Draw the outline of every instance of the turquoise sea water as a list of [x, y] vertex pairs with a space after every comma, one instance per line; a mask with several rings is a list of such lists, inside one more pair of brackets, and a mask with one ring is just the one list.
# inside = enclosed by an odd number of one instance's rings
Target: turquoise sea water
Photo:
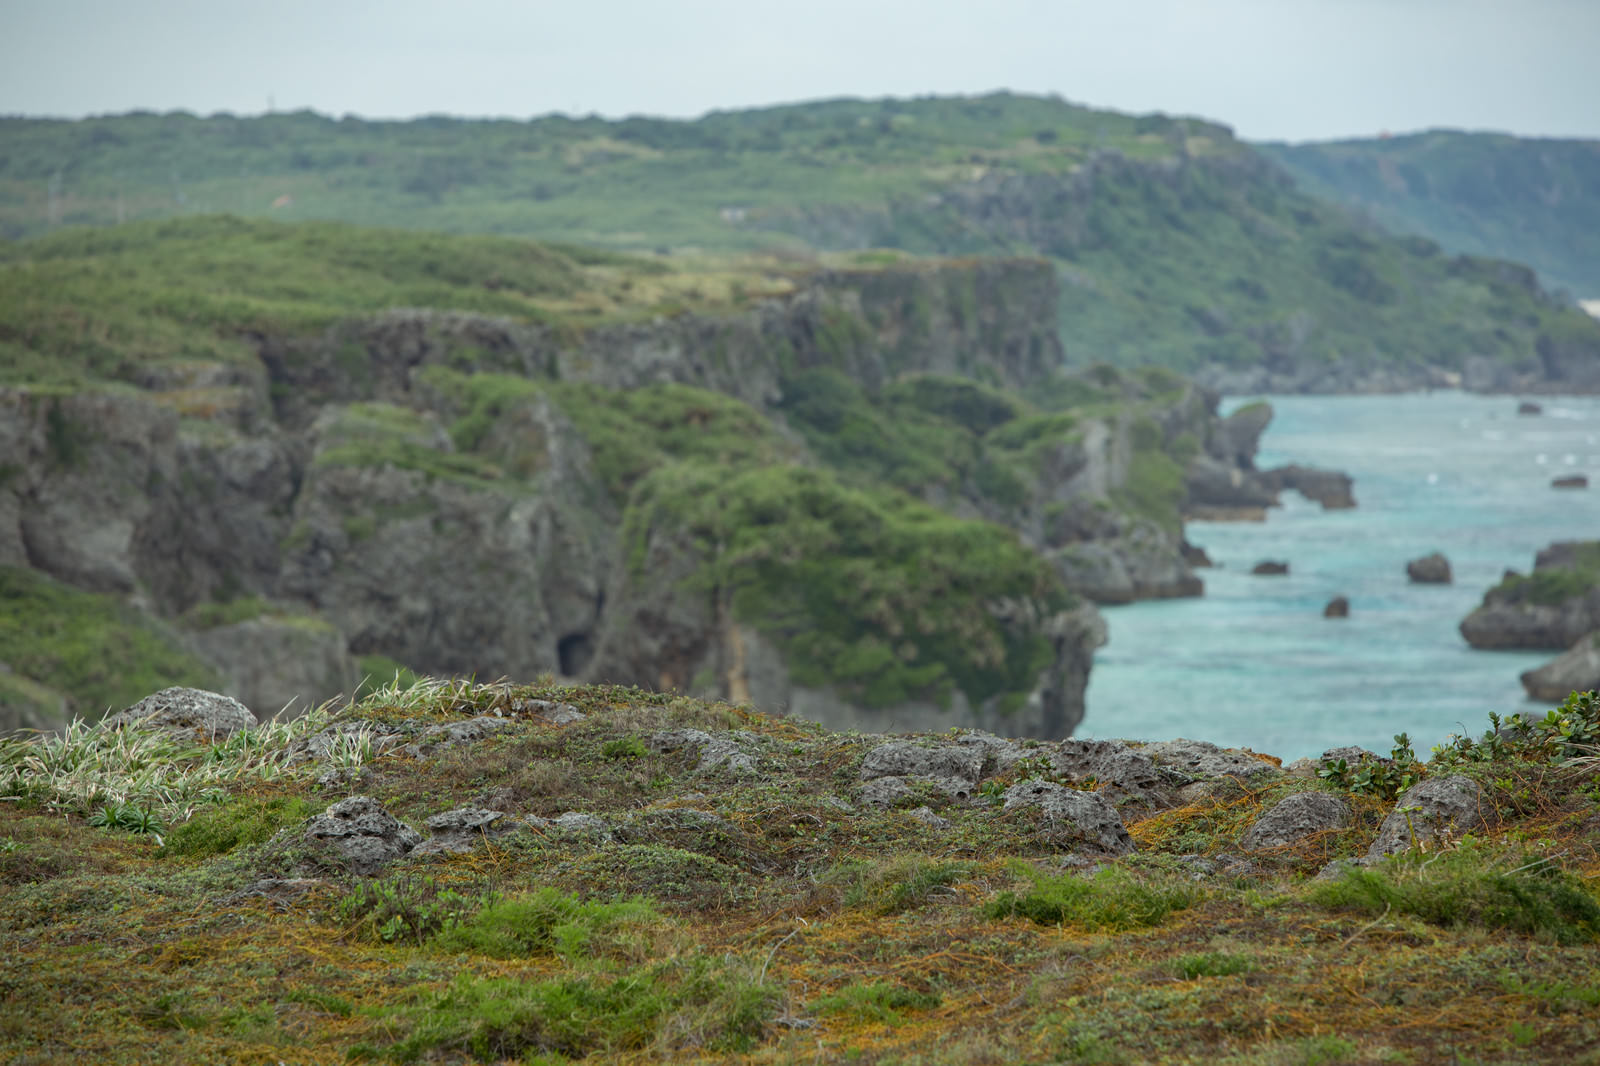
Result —
[[[1343, 470], [1354, 478], [1355, 510], [1327, 512], [1293, 492], [1261, 523], [1189, 522], [1187, 538], [1206, 549], [1219, 568], [1199, 571], [1207, 586], [1203, 598], [1104, 608], [1112, 639], [1095, 657], [1080, 736], [1161, 739], [1181, 736], [1243, 746], [1291, 759], [1350, 743], [1387, 753], [1395, 733], [1408, 732], [1420, 755], [1452, 733], [1476, 735], [1487, 727], [1487, 713], [1546, 709], [1526, 700], [1517, 675], [1556, 654], [1474, 651], [1459, 636], [1457, 625], [1508, 568], [1528, 572], [1536, 550], [1558, 539], [1600, 539], [1600, 398], [1542, 398], [1543, 416], [1517, 416], [1517, 399], [1443, 392], [1379, 397], [1269, 397], [1276, 415], [1263, 437], [1258, 463], [1263, 468], [1291, 462]], [[1403, 571], [1406, 561], [1438, 549], [1448, 555], [1455, 575], [1450, 586], [1412, 585]], [[1256, 577], [1248, 571], [1263, 558], [1289, 561], [1288, 577]], [[1586, 472], [1594, 484], [1588, 490], [1554, 490], [1553, 476]], [[1321, 608], [1340, 593], [1351, 600], [1349, 619], [1323, 619]], [[1224, 413], [1245, 401], [1225, 401]]]

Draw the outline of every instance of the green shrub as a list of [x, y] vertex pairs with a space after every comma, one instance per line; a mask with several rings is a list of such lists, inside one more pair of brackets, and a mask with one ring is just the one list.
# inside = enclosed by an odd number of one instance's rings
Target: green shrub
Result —
[[936, 891], [970, 876], [974, 868], [972, 863], [942, 861], [918, 854], [906, 854], [879, 860], [860, 860], [847, 864], [832, 875], [846, 885], [843, 900], [847, 906], [868, 908], [880, 914], [895, 914], [921, 906]]
[[651, 903], [639, 896], [618, 902], [587, 902], [547, 886], [523, 895], [491, 901], [475, 913], [439, 930], [436, 941], [443, 950], [467, 951], [499, 958], [513, 958], [537, 954], [555, 954], [574, 960], [604, 955], [642, 955], [637, 946], [649, 930], [662, 924], [663, 918]]
[[89, 719], [100, 717], [107, 709], [121, 709], [158, 690], [175, 684], [215, 689], [219, 684], [213, 671], [181, 648], [181, 642], [154, 620], [122, 604], [117, 598], [75, 590], [28, 569], [0, 567], [0, 659], [18, 674], [69, 696], [75, 709]]
[[648, 753], [644, 743], [637, 735], [614, 739], [601, 744], [601, 753], [604, 758], [614, 760], [631, 760], [645, 757]]
[[1002, 892], [984, 910], [990, 918], [1022, 916], [1042, 925], [1074, 924], [1090, 930], [1114, 932], [1156, 925], [1175, 912], [1188, 908], [1202, 896], [1201, 888], [1174, 875], [1154, 875], [1143, 880], [1118, 867], [1109, 867], [1089, 878], [1071, 873], [1049, 875], [1026, 865], [1019, 869], [1032, 884], [1025, 892]]
[[1182, 956], [1174, 961], [1174, 971], [1181, 979], [1190, 980], [1202, 977], [1228, 976], [1248, 972], [1255, 968], [1254, 960], [1247, 956], [1220, 952], [1207, 952]]
[[937, 993], [919, 992], [891, 982], [864, 982], [845, 985], [836, 992], [811, 1001], [809, 1009], [822, 1014], [847, 1014], [862, 1020], [878, 1022], [889, 1025], [899, 1024], [903, 1019], [900, 1011], [930, 1009], [939, 1005], [942, 999]]
[[490, 896], [465, 894], [449, 888], [442, 888], [431, 879], [400, 875], [359, 883], [334, 905], [336, 918], [360, 935], [385, 942], [421, 943], [458, 926], [494, 900]]
[[239, 847], [265, 843], [281, 828], [302, 822], [313, 814], [311, 804], [299, 797], [278, 797], [272, 798], [240, 797], [197, 814], [188, 821], [174, 828], [166, 839], [162, 854], [167, 857], [204, 858], [227, 853]]
[[579, 1058], [592, 1054], [616, 1054], [648, 1047], [660, 1041], [679, 1046], [738, 1052], [748, 1051], [759, 1040], [777, 1009], [778, 991], [731, 960], [673, 959], [623, 976], [582, 973], [546, 981], [459, 976], [445, 994], [421, 1006], [400, 1009], [398, 1019], [411, 1025], [411, 1034], [385, 1051], [397, 1062], [412, 1062], [437, 1052], [465, 1053], [482, 1062], [497, 1062], [525, 1056], [556, 1055]]
[[1483, 927], [1512, 930], [1561, 944], [1588, 943], [1600, 938], [1600, 901], [1584, 883], [1543, 857], [1530, 859], [1517, 852], [1494, 853], [1482, 844], [1469, 844], [1454, 850], [1436, 853], [1425, 859], [1409, 854], [1393, 857], [1374, 869], [1347, 869], [1338, 879], [1313, 886], [1309, 896], [1323, 906], [1380, 914], [1392, 911], [1446, 927]]

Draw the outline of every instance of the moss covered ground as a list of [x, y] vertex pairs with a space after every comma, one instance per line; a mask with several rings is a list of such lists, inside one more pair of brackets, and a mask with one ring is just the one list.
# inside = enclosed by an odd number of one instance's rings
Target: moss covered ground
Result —
[[[729, 706], [619, 688], [425, 682], [206, 749], [80, 729], [57, 741], [9, 742], [0, 753], [0, 1051], [8, 1062], [318, 1062], [1195, 1063], [1595, 1063], [1600, 1042], [1600, 985], [1593, 965], [1600, 931], [1600, 800], [1593, 743], [1600, 706], [1576, 697], [1547, 720], [1501, 722], [1488, 737], [1442, 746], [1415, 774], [1467, 773], [1487, 789], [1482, 832], [1334, 878], [1313, 877], [1330, 860], [1361, 855], [1394, 801], [1366, 784], [1289, 777], [1263, 788], [1224, 785], [1180, 807], [1120, 809], [1139, 850], [1087, 869], [1067, 861], [1071, 846], [1028, 811], [1002, 811], [992, 796], [1042, 763], [1025, 758], [967, 802], [931, 789], [887, 810], [855, 805], [859, 766], [875, 740]], [[576, 809], [605, 819], [610, 837], [537, 828], [485, 841], [466, 854], [413, 857], [366, 878], [296, 841], [303, 820], [356, 790], [411, 824], [467, 802], [545, 818]], [[1351, 825], [1243, 858], [1237, 839], [1261, 812], [1290, 791], [1336, 790], [1356, 812]], [[488, 714], [511, 726], [474, 745], [416, 757], [359, 744], [362, 735]], [[650, 743], [655, 731], [686, 727], [732, 737], [757, 758], [755, 774], [697, 770], [695, 754]], [[296, 739], [337, 720], [353, 740], [330, 755], [346, 783], [316, 786], [327, 765], [286, 766], [280, 756]], [[558, 727], [530, 712], [532, 698], [570, 703], [587, 717]], [[269, 891], [245, 891], [264, 877], [297, 877]], [[930, 806], [948, 825], [912, 816], [912, 803]], [[151, 758], [170, 768], [158, 778], [138, 776]]]

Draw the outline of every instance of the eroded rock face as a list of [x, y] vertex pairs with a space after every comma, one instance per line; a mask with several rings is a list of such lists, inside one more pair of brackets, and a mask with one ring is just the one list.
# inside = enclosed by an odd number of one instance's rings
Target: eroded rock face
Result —
[[1289, 465], [1263, 472], [1261, 476], [1263, 483], [1277, 490], [1292, 489], [1317, 502], [1326, 510], [1354, 508], [1356, 504], [1353, 494], [1353, 479], [1348, 475], [1338, 471], [1325, 470], [1295, 465]]
[[1127, 854], [1135, 850], [1135, 845], [1113, 807], [1101, 795], [1067, 788], [1058, 784], [1034, 779], [1018, 783], [1005, 791], [1003, 809], [1009, 811], [1024, 808], [1038, 808], [1049, 824], [1051, 834], [1079, 841], [1091, 849], [1107, 855]]
[[224, 675], [227, 692], [267, 716], [298, 716], [330, 699], [352, 693], [359, 679], [344, 636], [335, 626], [317, 619], [290, 617], [264, 617], [189, 633], [186, 642], [196, 655], [216, 667]]
[[1078, 783], [1093, 781], [1106, 786], [1113, 795], [1122, 795], [1150, 805], [1163, 805], [1169, 801], [1172, 789], [1193, 780], [1186, 774], [1158, 766], [1145, 751], [1115, 740], [1069, 740], [1054, 745], [1049, 755], [1053, 773]]
[[1520, 679], [1530, 699], [1553, 702], [1563, 702], [1572, 692], [1600, 690], [1600, 631], [1582, 637], [1563, 654], [1535, 669], [1521, 673]]
[[1434, 552], [1429, 555], [1409, 561], [1406, 565], [1406, 574], [1412, 583], [1447, 584], [1452, 582], [1452, 572], [1448, 560], [1442, 553]]
[[1244, 752], [1222, 748], [1208, 742], [1180, 739], [1147, 744], [1139, 751], [1160, 766], [1181, 771], [1196, 779], [1207, 779], [1229, 776], [1248, 781], [1273, 778], [1283, 775], [1280, 767]]
[[757, 771], [756, 756], [747, 749], [755, 744], [754, 738], [747, 735], [712, 735], [697, 728], [657, 732], [649, 738], [648, 745], [652, 751], [667, 753], [685, 750], [694, 752], [698, 759], [695, 769], [701, 772], [724, 770], [737, 774], [751, 774]]
[[506, 835], [523, 827], [522, 823], [508, 817], [501, 811], [469, 806], [446, 811], [429, 817], [426, 822], [430, 838], [413, 849], [417, 855], [440, 853], [460, 854], [473, 850], [489, 840]]
[[116, 728], [140, 726], [207, 737], [225, 736], [238, 730], [254, 728], [259, 723], [250, 709], [232, 697], [193, 688], [173, 687], [156, 693], [104, 720], [108, 726]]
[[1442, 778], [1430, 778], [1413, 787], [1399, 797], [1393, 810], [1385, 819], [1366, 857], [1372, 859], [1405, 851], [1413, 847], [1432, 848], [1444, 842], [1484, 828], [1493, 812], [1480, 785], [1461, 774]]
[[306, 823], [304, 837], [308, 843], [329, 848], [355, 875], [368, 876], [409, 853], [423, 840], [417, 831], [397, 820], [372, 797], [357, 795], [340, 801]]
[[1323, 792], [1302, 792], [1285, 797], [1262, 815], [1242, 836], [1239, 847], [1249, 851], [1262, 850], [1288, 846], [1302, 841], [1315, 834], [1341, 828], [1349, 823], [1351, 816], [1349, 805], [1336, 797]]

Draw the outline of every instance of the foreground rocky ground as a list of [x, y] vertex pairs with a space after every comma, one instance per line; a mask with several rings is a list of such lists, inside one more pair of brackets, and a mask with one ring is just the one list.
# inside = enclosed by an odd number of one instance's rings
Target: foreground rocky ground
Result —
[[1595, 942], [1600, 936], [1600, 701], [1577, 694], [1544, 719], [1496, 721], [1482, 740], [1457, 739], [1420, 762], [1402, 737], [1387, 758], [1349, 748], [1286, 767], [1270, 756], [1192, 742], [1028, 741], [968, 731], [900, 737], [837, 732], [732, 706], [622, 688], [425, 682], [284, 723], [257, 724], [242, 704], [193, 690], [170, 690], [96, 726], [0, 742], [0, 1047], [7, 1062], [694, 1061], [925, 1063], [1094, 1062], [1600, 1062]]

